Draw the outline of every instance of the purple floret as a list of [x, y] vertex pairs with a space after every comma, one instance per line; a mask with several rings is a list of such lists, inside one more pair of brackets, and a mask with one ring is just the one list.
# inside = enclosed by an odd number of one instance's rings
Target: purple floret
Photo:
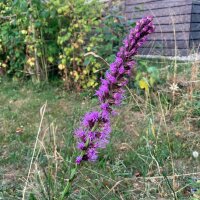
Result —
[[99, 120], [99, 116], [100, 116], [98, 111], [94, 111], [92, 112], [86, 113], [84, 117], [83, 122], [82, 121], [83, 126], [88, 127], [93, 127], [96, 121], [97, 122]]
[[110, 69], [111, 73], [116, 73], [118, 69], [117, 68], [117, 64], [115, 62], [110, 65]]
[[76, 163], [79, 164], [80, 164], [82, 160], [82, 156], [78, 156], [76, 159]]
[[[107, 72], [106, 75], [106, 79], [112, 84], [116, 83], [117, 82], [117, 78], [109, 72]], [[100, 87], [101, 87], [101, 86], [100, 85]]]
[[93, 161], [93, 162], [97, 160], [98, 156], [97, 157], [97, 152], [95, 148], [90, 148], [89, 150], [88, 148], [87, 156], [89, 161]]
[[85, 146], [85, 143], [83, 142], [78, 142], [77, 147], [79, 150], [83, 150]]
[[123, 95], [120, 91], [119, 93], [115, 93], [113, 96], [115, 101], [115, 105], [120, 105], [123, 98]]
[[85, 135], [85, 131], [81, 129], [79, 129], [75, 131], [75, 137], [78, 138], [83, 138]]

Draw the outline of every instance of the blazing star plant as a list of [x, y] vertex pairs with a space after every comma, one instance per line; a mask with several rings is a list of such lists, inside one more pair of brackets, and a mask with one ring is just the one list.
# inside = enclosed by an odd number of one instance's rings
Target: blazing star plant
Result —
[[82, 153], [76, 158], [76, 163], [79, 164], [84, 161], [95, 161], [98, 157], [98, 148], [105, 148], [109, 141], [110, 134], [111, 130], [110, 119], [114, 113], [113, 106], [118, 106], [121, 104], [124, 94], [124, 86], [126, 86], [128, 82], [128, 78], [130, 77], [132, 68], [135, 66], [135, 62], [132, 57], [137, 54], [138, 48], [147, 40], [147, 36], [154, 31], [154, 26], [152, 22], [153, 17], [149, 16], [142, 19], [136, 23], [136, 27], [130, 30], [130, 32], [126, 39], [123, 42], [124, 46], [122, 46], [117, 54], [115, 61], [111, 64], [109, 69], [106, 73], [104, 79], [101, 79], [101, 84], [99, 88], [96, 92], [100, 103], [100, 111], [93, 111], [85, 114], [83, 120], [79, 129], [75, 131], [75, 136], [78, 140], [77, 147]]
[[75, 136], [77, 139], [77, 147], [81, 154], [76, 158], [76, 168], [72, 172], [71, 177], [63, 192], [63, 199], [69, 188], [69, 184], [75, 176], [75, 172], [77, 168], [82, 162], [87, 161], [96, 161], [98, 157], [98, 149], [105, 148], [109, 141], [111, 130], [111, 124], [110, 122], [111, 116], [115, 114], [114, 107], [121, 105], [125, 92], [124, 87], [127, 85], [129, 77], [131, 76], [131, 72], [134, 67], [136, 63], [132, 57], [137, 54], [138, 48], [142, 46], [147, 40], [147, 36], [152, 33], [153, 33], [155, 28], [152, 22], [154, 17], [150, 16], [147, 16], [138, 21], [133, 29], [131, 29], [129, 35], [124, 39], [123, 44], [116, 56], [115, 61], [111, 64], [109, 69], [106, 73], [104, 78], [101, 79], [101, 84], [99, 88], [96, 92], [96, 96], [98, 97], [100, 103], [100, 107], [99, 111], [93, 111], [85, 114], [81, 123], [80, 127], [75, 132]]

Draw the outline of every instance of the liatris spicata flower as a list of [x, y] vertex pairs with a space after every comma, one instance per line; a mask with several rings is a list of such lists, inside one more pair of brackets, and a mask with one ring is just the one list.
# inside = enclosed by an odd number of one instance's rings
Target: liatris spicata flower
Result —
[[152, 22], [153, 17], [149, 16], [144, 18], [137, 22], [135, 28], [131, 29], [129, 34], [123, 42], [124, 46], [122, 46], [116, 56], [115, 61], [111, 64], [109, 69], [106, 73], [104, 79], [101, 79], [101, 84], [99, 88], [96, 92], [100, 103], [100, 111], [95, 111], [88, 113], [86, 113], [81, 124], [81, 128], [75, 131], [75, 135], [78, 140], [77, 148], [81, 151], [81, 155], [77, 156], [76, 163], [79, 164], [83, 161], [95, 161], [98, 156], [98, 148], [104, 148], [109, 141], [109, 136], [111, 131], [110, 120], [111, 115], [114, 113], [113, 106], [119, 106], [123, 100], [124, 92], [125, 92], [123, 88], [127, 85], [129, 76], [131, 75], [131, 69], [135, 66], [135, 62], [132, 57], [137, 54], [138, 48], [147, 40], [147, 36], [155, 30], [154, 26]]

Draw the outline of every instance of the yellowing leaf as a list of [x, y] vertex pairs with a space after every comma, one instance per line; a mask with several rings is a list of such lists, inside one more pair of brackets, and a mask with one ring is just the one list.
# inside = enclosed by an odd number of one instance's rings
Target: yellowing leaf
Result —
[[79, 27], [79, 24], [74, 24], [74, 27], [77, 28]]
[[24, 35], [28, 34], [27, 33], [27, 31], [25, 30], [21, 30], [21, 33]]
[[94, 82], [96, 83], [92, 86], [95, 87], [99, 84], [96, 82]]
[[155, 79], [152, 77], [151, 76], [149, 82], [150, 80], [150, 85], [153, 86], [155, 82]]
[[78, 41], [81, 45], [82, 44], [85, 42], [83, 40], [79, 38]]
[[83, 70], [83, 74], [86, 75], [87, 74], [87, 70]]
[[156, 137], [155, 128], [153, 124], [152, 123], [151, 130], [151, 131], [154, 136], [155, 137]]
[[4, 62], [2, 65], [3, 68], [6, 68], [7, 66]]
[[33, 66], [35, 65], [35, 58], [34, 57], [30, 57], [29, 59], [28, 57], [27, 64], [32, 67]]
[[139, 85], [141, 89], [145, 89], [146, 92], [150, 91], [149, 90], [149, 85], [145, 79], [143, 79], [139, 81]]
[[76, 43], [71, 44], [73, 45], [73, 47], [77, 49], [78, 47], [79, 49], [79, 45]]
[[77, 71], [74, 71], [74, 75], [75, 79], [74, 79], [76, 83], [78, 81], [79, 77], [79, 75]]
[[64, 70], [65, 69], [65, 65], [63, 64], [59, 64], [58, 67], [60, 70]]

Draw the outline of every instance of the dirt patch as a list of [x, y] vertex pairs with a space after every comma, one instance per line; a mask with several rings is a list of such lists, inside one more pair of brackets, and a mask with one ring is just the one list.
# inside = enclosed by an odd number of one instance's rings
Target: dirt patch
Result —
[[135, 137], [139, 137], [142, 129], [143, 129], [142, 127], [144, 124], [145, 123], [144, 120], [145, 117], [143, 113], [134, 111], [130, 111], [130, 109], [123, 109], [123, 111], [119, 114], [121, 115], [123, 120], [122, 121], [124, 127], [124, 131], [128, 133], [132, 136]]
[[16, 110], [20, 108], [27, 103], [30, 99], [28, 98], [24, 99], [14, 100], [12, 100], [9, 101], [9, 105], [10, 103], [13, 107], [15, 111]]
[[61, 108], [64, 113], [72, 114], [73, 112], [73, 105], [70, 105], [69, 100], [68, 103], [65, 99], [61, 99], [58, 103], [58, 107]]

